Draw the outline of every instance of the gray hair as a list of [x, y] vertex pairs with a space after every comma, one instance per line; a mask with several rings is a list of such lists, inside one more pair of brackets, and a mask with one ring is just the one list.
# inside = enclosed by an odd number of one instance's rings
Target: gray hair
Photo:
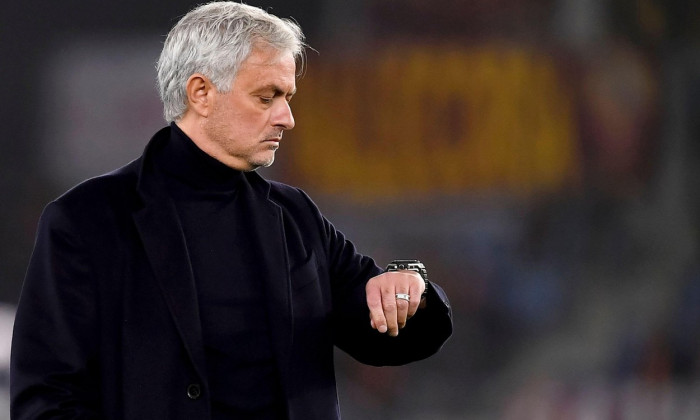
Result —
[[239, 3], [226, 1], [209, 3], [198, 7], [186, 14], [169, 32], [156, 67], [159, 93], [164, 106], [164, 116], [167, 122], [180, 120], [187, 109], [186, 82], [192, 74], [200, 73], [210, 79], [219, 92], [228, 92], [240, 66], [249, 55], [256, 43], [263, 42], [283, 52], [291, 52], [296, 60], [303, 66], [305, 43], [301, 28], [292, 20], [279, 18], [259, 8]]

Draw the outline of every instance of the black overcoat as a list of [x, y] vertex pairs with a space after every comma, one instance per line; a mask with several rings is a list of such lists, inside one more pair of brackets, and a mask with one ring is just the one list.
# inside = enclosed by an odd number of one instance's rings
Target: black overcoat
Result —
[[[210, 418], [208, 388], [196, 289], [182, 230], [172, 201], [153, 174], [152, 155], [170, 139], [170, 127], [157, 132], [140, 158], [117, 171], [86, 181], [47, 205], [40, 220], [36, 242], [17, 310], [11, 357], [11, 413], [14, 420], [57, 419], [131, 419], [205, 420]], [[371, 330], [364, 290], [367, 279], [382, 272], [371, 258], [358, 254], [352, 244], [324, 218], [308, 196], [299, 189], [265, 180], [254, 172], [246, 173], [244, 185], [254, 198], [246, 202], [244, 218], [255, 239], [250, 244], [257, 257], [241, 275], [259, 279], [264, 284], [267, 311], [275, 354], [290, 420], [329, 420], [339, 418], [333, 363], [333, 344], [360, 361], [372, 365], [398, 365], [430, 356], [440, 348], [452, 332], [451, 315], [446, 296], [436, 284], [431, 286], [427, 309], [419, 311], [395, 339]]]

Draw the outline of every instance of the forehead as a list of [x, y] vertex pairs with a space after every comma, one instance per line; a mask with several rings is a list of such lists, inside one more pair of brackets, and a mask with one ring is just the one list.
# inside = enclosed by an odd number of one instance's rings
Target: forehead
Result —
[[291, 91], [295, 88], [296, 74], [296, 62], [292, 53], [287, 51], [280, 51], [270, 47], [255, 47], [243, 62], [234, 80], [234, 85], [239, 84], [253, 85], [262, 84], [276, 84], [282, 90], [287, 91]]

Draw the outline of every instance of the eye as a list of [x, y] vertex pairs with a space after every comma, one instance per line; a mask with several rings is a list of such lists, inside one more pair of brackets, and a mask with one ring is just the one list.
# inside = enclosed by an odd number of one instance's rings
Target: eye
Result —
[[272, 97], [260, 97], [260, 99], [261, 103], [267, 105], [272, 103], [273, 99]]

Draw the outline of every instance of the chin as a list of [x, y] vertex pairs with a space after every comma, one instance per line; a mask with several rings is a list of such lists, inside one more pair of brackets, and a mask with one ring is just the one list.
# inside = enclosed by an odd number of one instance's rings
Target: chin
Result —
[[260, 168], [264, 168], [269, 167], [274, 163], [274, 154], [273, 156], [267, 159], [262, 160], [264, 159], [249, 162], [250, 167], [249, 171], [254, 171]]

